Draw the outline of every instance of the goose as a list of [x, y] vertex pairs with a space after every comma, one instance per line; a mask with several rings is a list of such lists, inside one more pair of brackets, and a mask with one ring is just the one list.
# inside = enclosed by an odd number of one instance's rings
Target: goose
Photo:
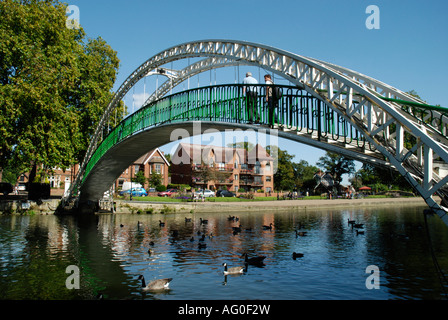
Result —
[[356, 228], [363, 228], [364, 224], [358, 224], [354, 223], [353, 225], [352, 223], [352, 229], [353, 227]]
[[269, 223], [271, 224], [269, 226], [263, 225], [263, 230], [271, 230], [273, 225], [273, 223]]
[[362, 231], [356, 230], [356, 235], [363, 234], [364, 234], [364, 231]]
[[162, 222], [160, 219], [159, 221], [159, 225], [162, 226], [160, 227], [165, 226], [165, 222]]
[[296, 258], [300, 258], [304, 256], [304, 255], [303, 253], [299, 253], [293, 252], [292, 257], [295, 261]]
[[348, 220], [348, 224], [354, 224], [355, 222], [355, 220], [350, 220], [348, 217], [347, 222]]
[[138, 278], [138, 280], [141, 280], [142, 284], [142, 290], [148, 291], [151, 290], [164, 290], [169, 289], [169, 283], [174, 279], [170, 278], [158, 279], [151, 282], [146, 285], [145, 282], [144, 276], [142, 275], [141, 274]]
[[240, 257], [245, 257], [245, 262], [251, 265], [260, 265], [264, 264], [263, 262], [266, 257], [264, 256], [259, 256], [248, 258], [248, 254], [246, 253], [245, 253]]
[[203, 220], [201, 217], [200, 219], [200, 223], [203, 224], [207, 224], [208, 222], [208, 220]]
[[227, 263], [223, 263], [224, 269], [223, 273], [226, 275], [229, 274], [239, 274], [244, 272], [245, 268], [241, 266], [236, 267], [232, 267], [228, 268], [227, 265]]
[[298, 236], [306, 236], [307, 234], [307, 232], [305, 231], [301, 231], [295, 230], [296, 235], [296, 239]]

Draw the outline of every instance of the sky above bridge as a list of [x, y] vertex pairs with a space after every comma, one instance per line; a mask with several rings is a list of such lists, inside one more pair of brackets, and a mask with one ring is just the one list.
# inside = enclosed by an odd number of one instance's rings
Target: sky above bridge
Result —
[[[404, 91], [414, 90], [429, 104], [448, 107], [446, 76], [448, 72], [448, 1], [384, 0], [316, 0], [310, 1], [292, 0], [260, 1], [234, 0], [221, 1], [209, 0], [132, 0], [128, 1], [110, 0], [71, 0], [67, 3], [78, 7], [80, 22], [89, 37], [94, 38], [100, 36], [116, 51], [121, 62], [115, 89], [144, 61], [168, 47], [194, 40], [213, 39], [234, 39], [265, 44], [301, 55], [326, 61], [352, 69], [377, 79]], [[312, 164], [325, 152], [280, 139], [279, 147]], [[137, 88], [127, 96], [127, 105], [137, 108], [145, 96], [165, 79], [156, 79]], [[221, 77], [233, 78], [232, 83], [243, 79], [246, 69], [242, 67], [222, 74], [202, 75], [202, 81], [223, 83]], [[255, 77], [262, 77], [265, 71], [255, 71]], [[366, 10], [370, 5], [376, 5], [377, 11]], [[169, 153], [173, 146], [165, 146], [162, 150]]]

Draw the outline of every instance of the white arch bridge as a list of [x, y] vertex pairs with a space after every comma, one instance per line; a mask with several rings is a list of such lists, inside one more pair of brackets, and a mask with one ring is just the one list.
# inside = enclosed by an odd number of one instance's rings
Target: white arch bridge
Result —
[[[167, 49], [153, 56], [136, 69], [124, 82], [108, 105], [92, 139], [75, 181], [71, 186], [69, 195], [62, 203], [62, 207], [75, 198], [80, 203], [96, 203], [125, 169], [134, 161], [149, 150], [170, 142], [173, 128], [185, 128], [191, 135], [200, 134], [211, 128], [222, 130], [233, 128], [260, 130], [326, 150], [340, 153], [360, 161], [393, 168], [400, 172], [423, 198], [431, 209], [448, 225], [447, 208], [432, 197], [437, 194], [444, 200], [448, 194], [448, 176], [434, 170], [434, 160], [443, 164], [448, 164], [447, 109], [429, 105], [402, 91], [365, 75], [339, 66], [260, 44], [229, 40], [205, 40], [184, 43]], [[257, 66], [289, 81], [292, 85], [282, 86], [283, 95], [278, 104], [276, 119], [269, 119], [269, 109], [264, 105], [265, 85], [257, 85], [258, 97], [256, 105], [261, 124], [252, 124], [242, 85], [237, 84], [212, 86], [183, 91], [175, 94], [167, 95], [171, 89], [192, 76], [214, 69], [238, 65]], [[108, 120], [125, 95], [139, 80], [152, 74], [165, 75], [169, 79], [145, 101], [145, 105], [111, 130]], [[195, 57], [195, 62], [180, 70], [173, 70], [165, 67], [169, 62]], [[200, 120], [200, 131], [196, 125]]]

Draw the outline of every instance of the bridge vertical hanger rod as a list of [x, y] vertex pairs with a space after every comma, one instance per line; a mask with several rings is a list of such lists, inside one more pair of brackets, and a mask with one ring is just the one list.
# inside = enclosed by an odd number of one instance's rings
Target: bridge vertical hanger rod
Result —
[[[430, 189], [431, 185], [432, 178], [433, 172], [433, 151], [428, 145], [424, 145], [424, 178], [423, 176], [424, 181], [423, 186], [425, 191]], [[433, 195], [429, 195], [427, 196], [431, 196]]]
[[404, 129], [402, 125], [398, 123], [396, 125], [396, 156], [399, 160], [400, 159], [403, 151], [404, 145]]

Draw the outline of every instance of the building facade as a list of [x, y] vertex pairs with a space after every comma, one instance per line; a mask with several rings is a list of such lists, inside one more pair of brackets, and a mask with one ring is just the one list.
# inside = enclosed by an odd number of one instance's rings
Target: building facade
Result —
[[166, 186], [170, 183], [169, 174], [169, 169], [170, 163], [165, 157], [163, 152], [158, 148], [157, 148], [147, 153], [138, 159], [122, 173], [115, 183], [115, 190], [119, 192], [122, 188], [124, 182], [131, 182], [131, 179], [136, 177], [139, 172], [143, 172], [145, 178], [145, 183], [143, 187], [147, 190], [149, 189], [149, 184], [148, 179], [154, 174], [158, 174], [161, 180], [161, 184]]
[[273, 191], [274, 181], [274, 160], [261, 145], [256, 145], [253, 149], [248, 151], [242, 148], [197, 145], [197, 144], [180, 143], [177, 148], [171, 163], [171, 179], [173, 184], [187, 184], [197, 189], [204, 188], [213, 190], [226, 189], [233, 192], [242, 191], [251, 191], [255, 192], [259, 191], [268, 193]]

